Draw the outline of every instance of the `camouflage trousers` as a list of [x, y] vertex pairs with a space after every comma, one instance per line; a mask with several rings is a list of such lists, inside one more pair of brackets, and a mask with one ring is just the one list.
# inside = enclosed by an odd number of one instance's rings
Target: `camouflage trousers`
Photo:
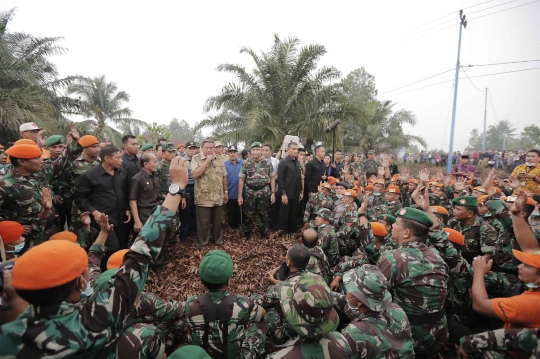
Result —
[[519, 278], [515, 275], [505, 273], [501, 272], [497, 272], [489, 271], [484, 277], [487, 293], [492, 297], [507, 297], [514, 296], [520, 293], [515, 293], [516, 290], [519, 291], [518, 283], [520, 283]]
[[143, 323], [136, 323], [124, 329], [117, 342], [116, 352], [116, 356], [110, 356], [117, 358], [135, 358], [146, 359], [163, 358], [165, 351], [165, 345], [162, 341], [159, 331], [154, 325]]
[[444, 347], [448, 340], [449, 335], [447, 327], [447, 320], [446, 316], [441, 319], [432, 323], [420, 325], [411, 325], [411, 331], [414, 342], [414, 350], [417, 355], [421, 355], [434, 354]]
[[460, 340], [463, 350], [471, 357], [478, 357], [492, 359], [509, 359], [514, 357], [505, 350], [528, 353], [523, 356], [527, 357], [532, 354], [531, 358], [536, 358], [540, 357], [540, 342], [538, 339], [538, 329], [529, 329], [521, 328], [519, 329], [500, 329], [476, 334], [464, 337]]
[[243, 206], [244, 215], [242, 228], [245, 233], [252, 233], [254, 218], [256, 216], [260, 236], [266, 236], [268, 231], [268, 220], [270, 203], [269, 198], [269, 191], [266, 189], [255, 191], [247, 189], [246, 191]]

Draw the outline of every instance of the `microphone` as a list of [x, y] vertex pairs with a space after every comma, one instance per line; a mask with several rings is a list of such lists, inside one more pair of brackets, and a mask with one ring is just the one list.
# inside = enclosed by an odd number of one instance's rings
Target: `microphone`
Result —
[[332, 131], [333, 130], [338, 126], [339, 126], [341, 122], [339, 119], [335, 121], [326, 128], [326, 131], [327, 133]]
[[216, 167], [214, 160], [212, 160], [211, 163], [214, 168]]

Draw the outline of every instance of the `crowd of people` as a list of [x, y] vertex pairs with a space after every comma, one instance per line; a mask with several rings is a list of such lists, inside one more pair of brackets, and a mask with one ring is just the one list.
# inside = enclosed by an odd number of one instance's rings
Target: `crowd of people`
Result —
[[[349, 156], [338, 149], [330, 156], [323, 145], [316, 145], [311, 154], [294, 142], [284, 143], [275, 154], [271, 145], [253, 141], [245, 150], [210, 139], [187, 142], [176, 146], [162, 138], [155, 144], [139, 144], [136, 137], [127, 134], [122, 140], [122, 149], [89, 135], [80, 137], [73, 122], [67, 135], [48, 135], [33, 122], [20, 125], [21, 139], [7, 149], [0, 145], [0, 255], [1, 300], [0, 305], [0, 358], [438, 358], [440, 350], [454, 350], [464, 357], [502, 358], [540, 356], [540, 212], [540, 150], [530, 149], [508, 177], [498, 177], [493, 168], [481, 180], [470, 154], [460, 155], [450, 173], [426, 168], [415, 174], [393, 163], [393, 157], [370, 151]], [[199, 262], [198, 275], [208, 291], [181, 301], [166, 300], [143, 289], [151, 270], [160, 271], [171, 245], [190, 253], [211, 244], [224, 245], [223, 227], [230, 227], [242, 236], [236, 239], [249, 252], [249, 243], [255, 236], [272, 244], [268, 233], [273, 230], [297, 239], [286, 251], [285, 261], [264, 274], [269, 287], [265, 293], [235, 294], [228, 292], [229, 281], [237, 267], [225, 250], [211, 250]], [[268, 340], [273, 343], [274, 352], [266, 352]], [[178, 347], [187, 330], [187, 345]], [[188, 245], [188, 237], [194, 237], [194, 246]]]

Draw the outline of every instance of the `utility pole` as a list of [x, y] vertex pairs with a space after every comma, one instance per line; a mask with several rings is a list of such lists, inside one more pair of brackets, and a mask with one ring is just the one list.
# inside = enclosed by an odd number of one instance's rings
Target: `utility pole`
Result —
[[461, 43], [462, 29], [466, 27], [467, 23], [466, 19], [466, 15], [463, 15], [463, 10], [460, 10], [459, 16], [460, 18], [459, 30], [458, 53], [457, 58], [455, 78], [454, 95], [452, 117], [451, 131], [450, 138], [450, 143], [447, 164], [447, 174], [451, 173], [453, 153], [453, 147], [455, 124], [456, 112], [457, 98], [458, 84], [460, 64], [460, 53]]
[[485, 102], [484, 121], [483, 139], [482, 146], [482, 152], [484, 153], [486, 149], [486, 132], [487, 114], [487, 102], [488, 90], [486, 87], [485, 92]]

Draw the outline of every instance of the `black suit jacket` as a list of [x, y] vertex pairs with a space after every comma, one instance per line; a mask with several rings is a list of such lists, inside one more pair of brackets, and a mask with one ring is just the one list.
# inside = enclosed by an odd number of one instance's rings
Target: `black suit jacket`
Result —
[[279, 162], [278, 169], [278, 179], [279, 189], [280, 195], [286, 194], [289, 199], [298, 199], [302, 190], [301, 175], [302, 177], [300, 164], [298, 160], [294, 160], [289, 156], [288, 156]]
[[324, 161], [320, 161], [316, 158], [312, 159], [306, 165], [306, 169], [304, 182], [305, 186], [305, 192], [309, 193], [314, 192], [312, 193], [318, 192], [318, 187], [320, 183], [321, 179], [325, 172], [325, 168]]

